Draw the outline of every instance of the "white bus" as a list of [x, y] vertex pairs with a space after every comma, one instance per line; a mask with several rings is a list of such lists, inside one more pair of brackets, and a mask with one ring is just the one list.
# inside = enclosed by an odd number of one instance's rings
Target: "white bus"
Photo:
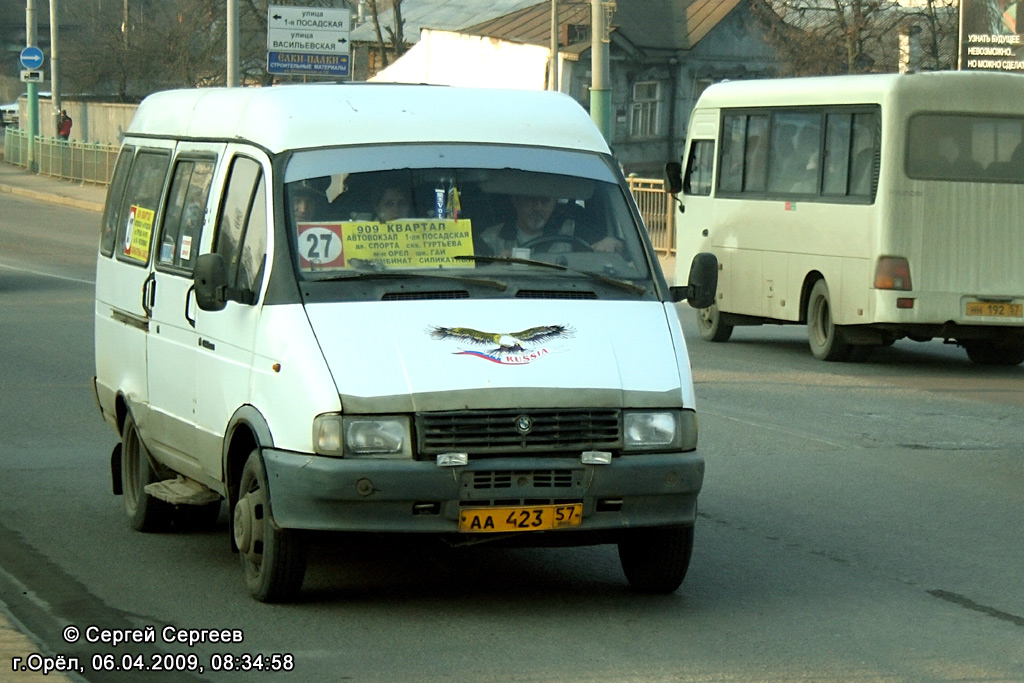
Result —
[[692, 254], [707, 250], [717, 255], [720, 267], [716, 304], [698, 312], [701, 336], [708, 341], [727, 341], [736, 325], [807, 324], [811, 350], [819, 360], [862, 359], [871, 348], [904, 338], [925, 341], [938, 338], [962, 346], [975, 364], [1018, 365], [1024, 356], [1024, 76], [998, 73], [935, 72], [905, 75], [872, 75], [727, 82], [711, 86], [702, 94], [691, 117], [681, 176], [677, 166], [672, 190], [681, 191], [677, 246], [682, 282]]

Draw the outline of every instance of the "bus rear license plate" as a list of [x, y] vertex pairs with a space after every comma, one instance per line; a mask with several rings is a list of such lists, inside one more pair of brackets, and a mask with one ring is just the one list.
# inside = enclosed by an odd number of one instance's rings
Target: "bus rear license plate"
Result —
[[485, 533], [531, 531], [547, 530], [581, 525], [582, 519], [582, 504], [567, 504], [565, 505], [542, 505], [536, 506], [472, 508], [460, 510], [459, 531], [466, 533]]
[[1019, 303], [978, 301], [980, 302], [968, 302], [966, 305], [966, 316], [996, 317], [1007, 318], [1020, 318], [1024, 317], [1024, 304]]

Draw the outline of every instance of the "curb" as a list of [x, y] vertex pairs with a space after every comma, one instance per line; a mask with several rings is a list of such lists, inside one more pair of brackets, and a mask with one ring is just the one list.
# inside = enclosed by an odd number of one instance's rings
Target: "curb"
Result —
[[54, 203], [90, 211], [99, 212], [103, 211], [103, 204], [87, 200], [70, 197], [64, 195], [47, 193], [15, 186], [0, 183], [0, 192], [22, 197], [34, 200]]

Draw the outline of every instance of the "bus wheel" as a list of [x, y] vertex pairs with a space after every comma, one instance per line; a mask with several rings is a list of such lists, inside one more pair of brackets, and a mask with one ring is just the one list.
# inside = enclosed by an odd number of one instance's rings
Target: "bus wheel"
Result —
[[144, 532], [165, 531], [170, 527], [173, 514], [173, 506], [146, 493], [144, 487], [159, 480], [150, 463], [146, 449], [140, 438], [132, 414], [126, 416], [122, 432], [122, 489], [126, 511], [133, 530]]
[[723, 322], [721, 318], [721, 314], [716, 305], [713, 304], [707, 308], [697, 310], [697, 322], [701, 338], [706, 341], [717, 342], [724, 342], [729, 339], [733, 331], [733, 326]]
[[820, 360], [831, 361], [838, 361], [847, 360], [851, 355], [852, 347], [846, 340], [842, 326], [835, 325], [832, 319], [829, 292], [826, 282], [822, 279], [816, 282], [811, 291], [807, 309], [807, 320], [809, 343], [813, 355]]
[[271, 518], [269, 490], [265, 468], [259, 450], [255, 449], [248, 457], [241, 476], [238, 501], [234, 511], [234, 539], [239, 552], [244, 576], [251, 595], [261, 602], [282, 602], [293, 598], [301, 589], [306, 567], [306, 549], [304, 539], [299, 531], [278, 528]]
[[682, 526], [631, 529], [618, 544], [618, 551], [622, 568], [633, 590], [640, 593], [668, 594], [677, 590], [685, 578], [692, 554], [694, 535], [694, 526]]
[[1024, 362], [1024, 340], [1013, 340], [1009, 342], [1001, 342], [990, 340], [976, 340], [964, 342], [963, 344], [969, 358], [973, 363], [983, 365], [1015, 366]]

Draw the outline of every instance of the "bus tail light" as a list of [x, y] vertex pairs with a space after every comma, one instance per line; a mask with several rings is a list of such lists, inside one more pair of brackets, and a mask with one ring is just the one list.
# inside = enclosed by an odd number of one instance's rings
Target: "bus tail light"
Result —
[[876, 289], [907, 291], [912, 289], [910, 270], [908, 260], [902, 257], [881, 257], [877, 264], [874, 283]]

